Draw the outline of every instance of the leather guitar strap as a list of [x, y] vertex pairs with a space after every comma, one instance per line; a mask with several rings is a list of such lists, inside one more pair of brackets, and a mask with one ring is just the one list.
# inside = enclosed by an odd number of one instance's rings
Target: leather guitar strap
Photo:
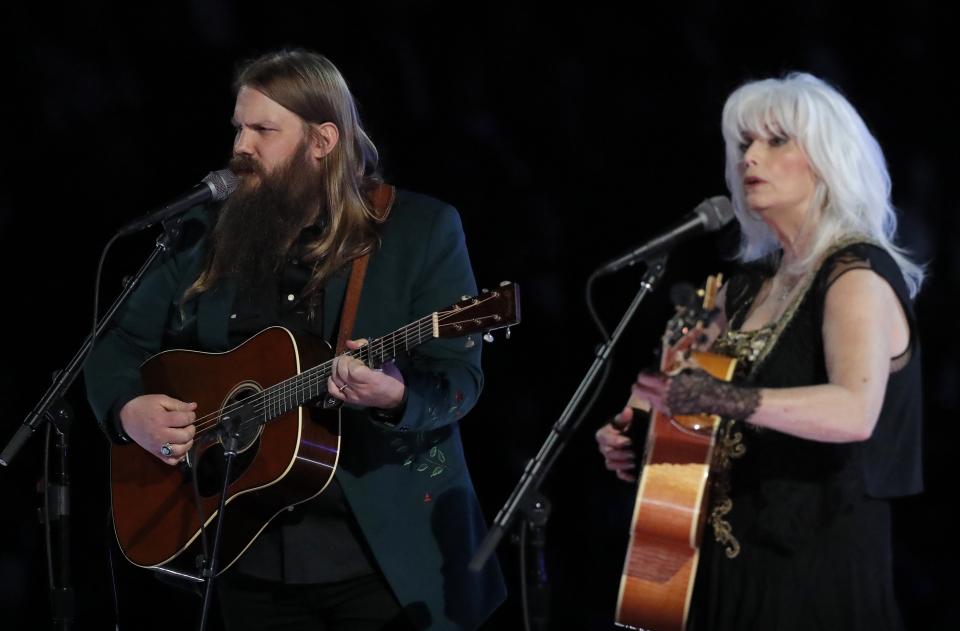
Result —
[[[340, 319], [340, 324], [335, 351], [338, 355], [346, 349], [346, 342], [352, 334], [367, 266], [369, 261], [369, 252], [353, 260], [350, 275]], [[379, 183], [370, 196], [370, 200], [378, 217], [383, 221], [387, 218], [394, 202], [396, 193], [395, 187], [384, 183]]]

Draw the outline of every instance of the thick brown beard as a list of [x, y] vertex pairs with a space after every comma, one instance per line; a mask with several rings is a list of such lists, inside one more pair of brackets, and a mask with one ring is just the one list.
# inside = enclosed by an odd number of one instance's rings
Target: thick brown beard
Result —
[[236, 156], [229, 165], [238, 173], [253, 173], [259, 182], [244, 182], [222, 206], [211, 239], [212, 245], [211, 278], [231, 280], [248, 287], [258, 286], [276, 274], [286, 258], [291, 245], [304, 227], [316, 221], [321, 199], [322, 185], [319, 170], [310, 162], [307, 144], [304, 140], [297, 148], [289, 160], [270, 173], [265, 173], [261, 165], [244, 156]]

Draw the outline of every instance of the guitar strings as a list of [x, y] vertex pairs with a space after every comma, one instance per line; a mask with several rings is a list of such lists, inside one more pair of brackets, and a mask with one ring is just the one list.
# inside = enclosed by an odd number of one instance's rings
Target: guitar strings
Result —
[[[302, 390], [302, 382], [306, 382], [312, 388], [317, 382], [326, 380], [329, 376], [328, 370], [332, 365], [332, 359], [268, 388], [256, 395], [257, 399], [251, 403], [266, 403], [270, 405], [289, 397], [294, 388]], [[409, 341], [414, 337], [422, 337], [425, 325], [432, 329], [432, 313], [403, 328], [386, 335], [361, 348], [344, 354], [360, 358], [363, 362], [363, 355], [377, 348], [380, 356], [384, 356], [384, 349], [389, 339], [394, 350], [399, 346], [396, 339], [402, 335], [405, 347], [409, 349]], [[249, 403], [247, 399], [232, 404], [194, 421], [201, 426], [199, 434], [220, 424], [219, 417], [226, 413], [232, 412]], [[436, 313], [439, 326], [445, 327], [458, 326], [460, 322], [449, 323], [445, 321], [456, 315], [463, 315], [463, 309]], [[496, 297], [491, 295], [479, 299], [469, 310]], [[484, 316], [480, 318], [469, 318], [469, 321], [477, 322], [494, 316]], [[263, 407], [256, 412], [263, 412]]]
[[[286, 388], [268, 393], [258, 403], [263, 404], [255, 411], [259, 414], [276, 404], [276, 413], [269, 417], [274, 418], [296, 406], [296, 394], [308, 388], [311, 393], [316, 386], [318, 396], [326, 390], [325, 385], [329, 375], [325, 370], [305, 372], [288, 380]], [[402, 340], [406, 349], [411, 349], [410, 340], [416, 338], [413, 347], [432, 337], [432, 321], [429, 315], [417, 323], [417, 327], [411, 326], [404, 330], [392, 333], [378, 340], [379, 344], [371, 343], [358, 350], [359, 359], [365, 363], [370, 363], [362, 356], [369, 350], [368, 356], [378, 354], [383, 361], [386, 338], [393, 338], [392, 346], [395, 350], [399, 345], [396, 339], [404, 332]], [[241, 427], [253, 424], [258, 425], [264, 423], [258, 417], [241, 423]], [[443, 327], [458, 327], [467, 320], [459, 320], [451, 323], [444, 322]], [[485, 316], [480, 318], [470, 318], [470, 322], [487, 319], [493, 316]], [[448, 316], [444, 315], [442, 319], [446, 320]], [[281, 409], [287, 407], [286, 411]]]
[[[235, 402], [195, 420], [196, 434], [204, 434], [220, 425], [222, 416], [252, 404], [258, 417], [267, 409], [275, 405], [279, 416], [282, 403], [295, 401], [295, 393], [301, 392], [308, 387], [311, 393], [315, 385], [320, 396], [320, 384], [325, 382], [329, 378], [334, 358], [263, 390], [253, 397]], [[360, 348], [343, 354], [359, 359], [367, 364], [373, 353], [383, 358], [388, 347], [392, 349], [391, 358], [401, 342], [406, 349], [410, 349], [409, 342], [414, 339], [419, 343], [432, 337], [432, 314], [402, 328], [388, 334]], [[438, 325], [445, 328], [458, 326], [463, 322], [474, 322], [492, 317], [488, 316], [453, 322], [445, 322], [450, 318], [463, 315], [463, 310], [449, 310], [445, 312], [437, 312]], [[254, 424], [263, 424], [259, 417], [239, 423], [239, 429]], [[479, 299], [474, 307], [493, 298], [492, 296]], [[431, 334], [424, 335], [425, 330], [429, 330]]]
[[[226, 407], [222, 411], [211, 413], [201, 419], [206, 421], [197, 433], [205, 433], [220, 424], [219, 418], [213, 418], [237, 409], [249, 403], [253, 405], [258, 417], [240, 423], [239, 429], [252, 425], [261, 425], [264, 421], [258, 416], [270, 407], [277, 405], [277, 413], [273, 418], [286, 411], [280, 411], [284, 403], [290, 403], [296, 400], [296, 392], [302, 392], [308, 385], [311, 392], [316, 386], [319, 394], [321, 386], [329, 377], [329, 371], [332, 366], [332, 359], [258, 393], [253, 401], [249, 399], [237, 402]], [[344, 354], [356, 357], [365, 363], [372, 354], [379, 355], [382, 359], [389, 340], [394, 350], [399, 346], [399, 340], [409, 349], [409, 341], [418, 337], [418, 343], [432, 337], [432, 315], [426, 317], [409, 326], [382, 337], [361, 348]], [[447, 319], [456, 312], [444, 314], [438, 313], [438, 321]], [[442, 327], [458, 326], [461, 321], [451, 323], [443, 322]], [[487, 319], [491, 316], [480, 318], [470, 318], [471, 321]], [[429, 333], [424, 335], [426, 329]]]
[[[259, 402], [265, 405], [256, 411], [261, 412], [274, 404], [287, 403], [294, 399], [291, 395], [303, 390], [308, 386], [311, 392], [316, 385], [319, 396], [322, 385], [329, 377], [326, 363], [318, 367], [323, 370], [310, 369], [278, 385], [281, 389], [274, 387], [263, 392]], [[395, 350], [399, 345], [397, 339], [402, 336], [402, 343], [406, 349], [410, 349], [410, 340], [416, 336], [417, 340], [414, 346], [426, 339], [432, 338], [430, 334], [424, 335], [424, 330], [428, 329], [432, 334], [432, 314], [404, 328], [384, 336], [358, 350], [361, 361], [368, 363], [363, 357], [364, 351], [372, 355], [376, 350], [383, 361], [385, 348], [388, 344]], [[449, 323], [445, 321], [456, 315], [463, 316], [463, 309], [437, 312], [438, 325], [445, 327], [457, 327], [466, 320]], [[497, 297], [492, 295], [479, 299], [470, 309]], [[497, 316], [482, 316], [478, 318], [469, 318], [469, 321], [477, 322]]]
[[[219, 418], [214, 418], [238, 409], [244, 405], [253, 404], [254, 406], [265, 405], [255, 409], [258, 413], [263, 411], [267, 405], [271, 405], [289, 397], [291, 392], [302, 389], [304, 382], [313, 385], [329, 377], [333, 358], [323, 363], [264, 390], [257, 394], [254, 400], [249, 399], [236, 402], [195, 421], [195, 425], [200, 425], [199, 433], [205, 431], [220, 423]], [[408, 343], [414, 332], [417, 337], [422, 336], [424, 320], [430, 320], [430, 315], [408, 327], [403, 331], [394, 332], [358, 349], [348, 351], [345, 355], [357, 358], [366, 363], [365, 355], [369, 357], [371, 349], [375, 346], [379, 347], [378, 354], [382, 356], [389, 340], [394, 348], [398, 345], [393, 338], [397, 338], [399, 333], [404, 332], [404, 343]]]

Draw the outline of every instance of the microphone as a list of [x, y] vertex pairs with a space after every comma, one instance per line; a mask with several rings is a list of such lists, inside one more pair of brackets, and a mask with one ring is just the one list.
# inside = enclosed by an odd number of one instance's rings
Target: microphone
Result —
[[640, 260], [646, 260], [661, 255], [680, 243], [703, 232], [715, 232], [733, 220], [734, 213], [730, 200], [724, 196], [716, 196], [703, 201], [682, 221], [665, 232], [636, 248], [630, 252], [608, 262], [600, 267], [594, 272], [594, 276], [603, 276], [633, 265]]
[[209, 173], [202, 181], [189, 192], [155, 211], [137, 220], [130, 222], [118, 231], [118, 236], [124, 236], [140, 231], [185, 211], [197, 205], [212, 201], [223, 201], [232, 194], [238, 185], [239, 179], [229, 168]]

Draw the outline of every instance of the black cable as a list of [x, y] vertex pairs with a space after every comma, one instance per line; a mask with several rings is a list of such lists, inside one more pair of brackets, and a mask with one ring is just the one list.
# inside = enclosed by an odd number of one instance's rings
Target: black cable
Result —
[[[528, 599], [526, 542], [528, 522], [525, 518], [520, 525], [519, 548], [522, 616], [525, 631], [531, 631], [531, 624]], [[596, 384], [590, 397], [581, 409], [580, 413], [568, 426], [571, 431], [575, 431], [586, 417], [596, 402], [609, 377], [612, 364], [612, 352], [604, 359], [602, 372]], [[610, 336], [599, 317], [592, 302], [592, 285], [597, 275], [593, 274], [588, 278], [585, 289], [585, 298], [588, 310], [602, 336], [605, 343], [610, 342]], [[552, 464], [552, 460], [547, 465], [548, 469]]]
[[[613, 357], [612, 349], [604, 361], [603, 370], [590, 398], [583, 407], [579, 415], [568, 425], [574, 430], [578, 427], [592, 408], [603, 389], [609, 376]], [[585, 286], [585, 300], [588, 311], [602, 337], [604, 343], [609, 343], [611, 339], [609, 333], [600, 318], [593, 303], [592, 292], [593, 283], [599, 276], [595, 271], [587, 280]]]
[[[115, 566], [113, 560], [113, 551], [112, 542], [108, 534], [108, 538], [106, 545], [107, 559], [110, 577], [114, 615], [115, 619], [115, 631], [120, 631], [120, 616], [118, 590], [116, 572]], [[107, 533], [112, 529], [112, 516], [109, 510], [107, 512]]]
[[99, 316], [98, 311], [100, 286], [103, 266], [108, 252], [112, 245], [120, 236], [119, 232], [109, 240], [102, 251], [98, 264], [95, 279], [93, 309], [93, 320], [92, 329], [87, 357], [91, 354], [95, 344]]
[[531, 631], [528, 597], [527, 576], [526, 565], [527, 567], [526, 546], [526, 539], [529, 520], [523, 519], [520, 524], [519, 549], [521, 596], [522, 614], [524, 626], [524, 631]]
[[49, 480], [50, 448], [52, 433], [51, 423], [49, 421], [46, 426], [44, 453], [43, 475], [42, 479], [43, 495], [43, 500], [42, 517], [44, 525], [44, 534], [46, 549], [46, 555], [49, 587], [52, 593], [56, 589], [53, 570], [52, 545], [52, 536], [50, 523], [49, 506]]
[[587, 279], [585, 286], [585, 300], [588, 311], [593, 321], [600, 332], [603, 340], [605, 343], [610, 341], [610, 335], [604, 326], [594, 306], [592, 296], [592, 287], [594, 282], [599, 275], [595, 272]]
[[214, 535], [214, 543], [206, 574], [206, 583], [203, 598], [203, 606], [197, 631], [205, 631], [213, 595], [214, 581], [219, 570], [218, 563], [219, 548], [221, 543], [225, 509], [231, 471], [237, 454], [237, 435], [230, 432], [225, 432], [223, 441], [225, 465], [223, 485], [219, 499], [217, 516], [218, 520]]
[[[191, 470], [192, 485], [199, 524], [203, 557], [205, 566], [211, 562], [208, 548], [207, 533], [205, 527], [205, 518], [203, 513], [198, 481], [197, 476], [199, 461], [193, 457], [193, 465], [189, 465]], [[197, 450], [195, 445], [191, 450], [195, 456]], [[192, 458], [187, 458], [188, 464]], [[206, 567], [200, 569], [203, 571]]]

